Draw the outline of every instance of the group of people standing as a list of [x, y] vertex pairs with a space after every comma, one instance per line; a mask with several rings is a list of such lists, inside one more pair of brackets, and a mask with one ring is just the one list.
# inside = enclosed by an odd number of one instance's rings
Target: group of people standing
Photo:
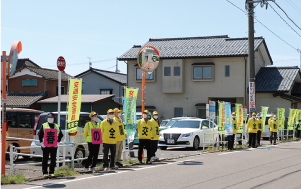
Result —
[[[249, 119], [246, 126], [247, 129], [249, 134], [249, 146], [250, 148], [254, 148], [257, 146], [261, 146], [260, 143], [262, 133], [263, 129], [265, 126], [265, 124], [261, 117], [260, 113], [257, 114], [257, 116], [255, 112], [253, 113], [252, 114], [252, 118]], [[269, 121], [268, 119], [268, 124], [270, 131], [270, 143], [272, 146], [272, 144], [276, 145], [278, 126], [277, 116], [276, 115], [272, 116], [271, 114]], [[233, 131], [233, 135], [228, 136], [228, 149], [233, 151], [233, 147], [235, 135], [237, 131], [237, 125], [236, 114], [234, 111], [232, 114]], [[300, 126], [301, 128], [301, 123]]]

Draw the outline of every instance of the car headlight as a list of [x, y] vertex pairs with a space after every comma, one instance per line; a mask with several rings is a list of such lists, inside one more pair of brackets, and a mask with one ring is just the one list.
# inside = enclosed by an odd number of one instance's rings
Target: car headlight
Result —
[[192, 133], [185, 133], [187, 134], [182, 134], [182, 138], [186, 138], [192, 136], [194, 134]]

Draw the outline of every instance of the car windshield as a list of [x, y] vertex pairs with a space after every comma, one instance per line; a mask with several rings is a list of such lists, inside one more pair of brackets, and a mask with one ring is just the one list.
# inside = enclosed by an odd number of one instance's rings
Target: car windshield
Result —
[[166, 128], [167, 127], [171, 126], [179, 120], [180, 119], [172, 119], [166, 124]]
[[200, 124], [200, 121], [179, 121], [175, 123], [171, 128], [199, 128]]
[[165, 127], [168, 122], [169, 121], [166, 120], [162, 121], [160, 126], [162, 126], [163, 127], [164, 125]]

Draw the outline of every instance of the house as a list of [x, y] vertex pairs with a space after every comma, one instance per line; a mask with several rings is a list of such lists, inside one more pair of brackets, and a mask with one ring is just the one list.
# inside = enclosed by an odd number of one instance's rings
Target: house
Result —
[[[107, 110], [110, 109], [119, 108], [123, 105], [119, 103], [113, 100], [113, 99], [115, 95], [114, 94], [102, 95], [98, 94], [96, 95], [82, 95], [81, 98], [81, 112], [89, 112], [94, 111], [98, 113], [100, 115], [107, 115]], [[58, 107], [58, 96], [54, 97], [49, 98], [42, 100], [41, 100], [37, 103], [41, 105], [41, 110], [46, 112], [57, 111]], [[61, 95], [61, 111], [66, 111], [67, 101], [68, 103], [68, 95]]]
[[[42, 68], [28, 59], [22, 59], [18, 61], [19, 69], [15, 73], [15, 74], [8, 79], [7, 107], [23, 107], [35, 109], [39, 109], [41, 108], [40, 104], [35, 103], [44, 98], [58, 96], [58, 70], [54, 70], [50, 69]], [[68, 80], [69, 76], [71, 78], [73, 77], [62, 71], [61, 78], [61, 94], [67, 94]]]
[[[176, 117], [185, 115], [189, 116], [206, 117], [206, 105], [209, 100], [231, 102], [233, 111], [236, 103], [248, 105], [248, 84], [250, 76], [250, 66], [248, 60], [248, 38], [231, 38], [226, 35], [219, 36], [192, 37], [172, 38], [158, 38], [154, 39], [150, 38], [144, 45], [135, 45], [119, 57], [118, 60], [127, 62], [127, 86], [141, 89], [142, 76], [142, 72], [137, 63], [137, 55], [142, 46], [154, 46], [159, 52], [160, 56], [160, 64], [154, 72], [150, 73], [146, 73], [145, 108], [152, 111], [156, 110], [164, 118]], [[255, 37], [254, 41], [255, 59], [255, 75], [262, 67], [271, 66], [273, 63], [264, 38], [260, 37]], [[141, 111], [141, 93], [139, 90], [137, 101], [137, 111]]]
[[90, 67], [91, 68], [75, 76], [75, 78], [82, 78], [83, 82], [82, 89], [82, 94], [94, 94], [109, 95], [113, 94], [115, 95], [113, 99], [119, 103], [123, 104], [122, 99], [122, 98], [124, 94], [124, 88], [126, 85], [127, 75], [125, 74], [114, 72], [98, 69]]

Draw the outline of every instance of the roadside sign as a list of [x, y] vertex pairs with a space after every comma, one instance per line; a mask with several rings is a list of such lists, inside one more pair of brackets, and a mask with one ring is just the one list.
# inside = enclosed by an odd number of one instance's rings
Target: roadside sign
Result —
[[253, 82], [249, 82], [249, 110], [250, 112], [254, 112], [255, 110], [255, 83]]
[[66, 67], [66, 63], [64, 57], [60, 56], [57, 60], [57, 66], [60, 71], [64, 71], [65, 67]]
[[11, 47], [10, 54], [9, 53], [8, 69], [8, 75], [9, 77], [13, 75], [16, 70], [17, 63], [18, 59], [18, 55], [22, 50], [22, 45], [20, 41], [14, 41]]
[[246, 121], [247, 121], [247, 106], [243, 106], [243, 120]]
[[214, 120], [215, 118], [215, 101], [209, 101], [209, 119]]
[[206, 104], [206, 119], [209, 119], [209, 104]]

